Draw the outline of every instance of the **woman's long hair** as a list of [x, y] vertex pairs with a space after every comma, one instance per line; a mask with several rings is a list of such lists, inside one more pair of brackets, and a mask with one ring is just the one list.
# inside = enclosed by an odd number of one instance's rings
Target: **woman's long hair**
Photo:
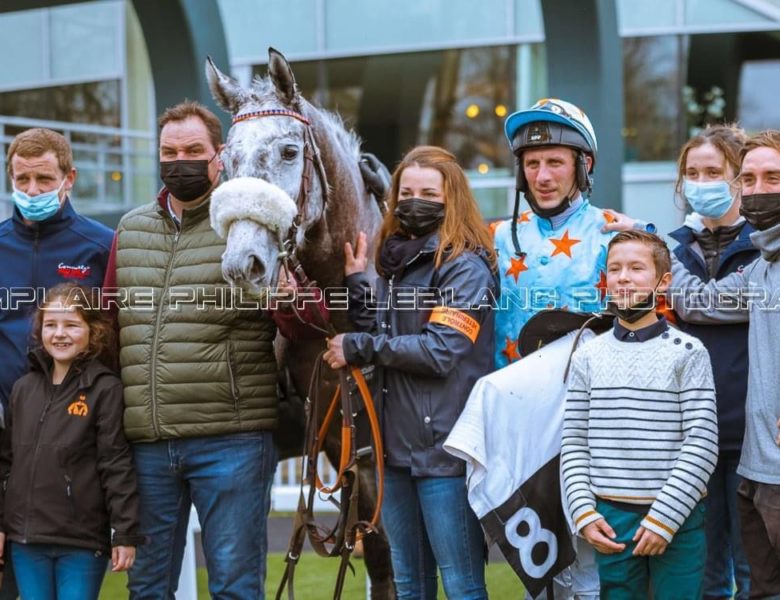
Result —
[[439, 229], [439, 245], [435, 254], [434, 263], [437, 268], [444, 262], [454, 259], [464, 252], [480, 250], [487, 259], [493, 271], [497, 268], [496, 255], [493, 245], [493, 240], [480, 212], [471, 190], [466, 176], [453, 154], [439, 147], [433, 146], [418, 146], [406, 154], [393, 173], [388, 203], [388, 210], [381, 228], [376, 261], [377, 269], [383, 275], [379, 258], [382, 246], [389, 236], [401, 230], [400, 222], [394, 215], [398, 202], [401, 175], [405, 169], [412, 166], [435, 169], [443, 175], [443, 194], [445, 202], [445, 217]]

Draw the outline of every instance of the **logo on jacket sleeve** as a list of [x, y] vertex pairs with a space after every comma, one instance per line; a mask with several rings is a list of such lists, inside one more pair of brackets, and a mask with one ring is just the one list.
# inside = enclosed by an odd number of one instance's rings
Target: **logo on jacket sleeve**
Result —
[[58, 264], [57, 270], [59, 275], [67, 279], [77, 279], [82, 280], [87, 278], [91, 271], [91, 267], [86, 265], [71, 266], [62, 262]]
[[68, 414], [76, 416], [85, 417], [87, 416], [89, 411], [88, 406], [86, 403], [86, 397], [83, 393], [79, 395], [78, 400], [74, 401], [69, 405], [67, 410]]

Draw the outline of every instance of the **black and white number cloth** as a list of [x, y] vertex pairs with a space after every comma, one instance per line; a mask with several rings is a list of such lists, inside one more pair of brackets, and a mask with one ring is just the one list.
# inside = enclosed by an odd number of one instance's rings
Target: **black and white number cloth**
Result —
[[[538, 596], [558, 573], [574, 562], [571, 520], [563, 510], [559, 467], [565, 391], [564, 374], [576, 332], [572, 332], [518, 361], [479, 380], [473, 389], [465, 407], [444, 445], [445, 450], [466, 461], [469, 503], [477, 515], [490, 542], [497, 543], [504, 556], [532, 597]], [[584, 330], [580, 344], [595, 337], [591, 331]]]

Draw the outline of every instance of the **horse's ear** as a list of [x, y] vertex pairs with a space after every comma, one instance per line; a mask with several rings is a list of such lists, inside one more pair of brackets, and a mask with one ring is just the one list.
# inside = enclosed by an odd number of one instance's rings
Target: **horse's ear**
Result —
[[209, 87], [212, 95], [216, 103], [226, 111], [235, 114], [246, 99], [245, 91], [235, 79], [222, 73], [216, 66], [210, 57], [207, 57], [205, 69]]
[[287, 60], [280, 52], [269, 46], [269, 73], [272, 81], [280, 97], [284, 104], [292, 106], [297, 96], [296, 82], [291, 68]]

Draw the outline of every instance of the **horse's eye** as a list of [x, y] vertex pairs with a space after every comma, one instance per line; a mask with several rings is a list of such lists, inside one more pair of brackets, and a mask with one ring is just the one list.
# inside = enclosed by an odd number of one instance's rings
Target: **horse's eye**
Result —
[[296, 158], [299, 152], [297, 146], [293, 145], [285, 145], [282, 150], [282, 156], [284, 160], [292, 160]]

